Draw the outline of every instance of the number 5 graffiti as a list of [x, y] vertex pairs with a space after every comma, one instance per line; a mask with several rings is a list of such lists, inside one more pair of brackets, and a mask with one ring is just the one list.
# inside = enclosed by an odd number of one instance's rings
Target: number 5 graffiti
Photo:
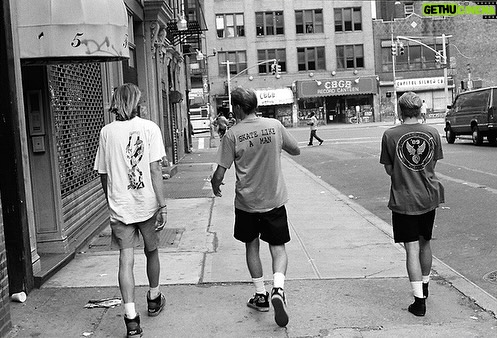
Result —
[[81, 44], [81, 42], [80, 37], [85, 33], [77, 33], [71, 43], [71, 46], [75, 48], [80, 46]]

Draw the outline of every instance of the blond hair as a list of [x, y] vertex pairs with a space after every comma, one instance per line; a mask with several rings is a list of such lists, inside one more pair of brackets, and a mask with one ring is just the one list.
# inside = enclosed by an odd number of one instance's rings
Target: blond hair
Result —
[[399, 106], [403, 117], [416, 117], [420, 115], [421, 109], [423, 103], [419, 96], [415, 93], [411, 91], [412, 92], [407, 92], [402, 95], [399, 99]]
[[126, 83], [116, 88], [114, 91], [109, 111], [116, 114], [116, 119], [121, 121], [125, 120], [129, 120], [138, 115], [138, 104], [140, 100], [141, 96], [141, 92], [139, 88], [135, 85], [131, 83]]

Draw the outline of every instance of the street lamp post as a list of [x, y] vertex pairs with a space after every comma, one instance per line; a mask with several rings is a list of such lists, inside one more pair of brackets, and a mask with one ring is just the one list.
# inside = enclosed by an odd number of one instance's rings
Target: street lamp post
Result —
[[[393, 87], [394, 107], [394, 125], [398, 123], [399, 119], [398, 115], [397, 98], [396, 78], [395, 67], [396, 61], [397, 45], [395, 48], [395, 54], [392, 50], [392, 63], [393, 83]], [[391, 45], [393, 49], [394, 44], [393, 31], [391, 34]]]

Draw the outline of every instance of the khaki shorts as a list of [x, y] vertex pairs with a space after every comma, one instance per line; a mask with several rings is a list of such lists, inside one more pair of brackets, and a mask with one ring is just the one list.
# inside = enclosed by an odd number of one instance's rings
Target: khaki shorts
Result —
[[140, 232], [142, 236], [145, 248], [145, 251], [149, 252], [157, 249], [159, 244], [159, 232], [155, 232], [156, 213], [154, 216], [147, 220], [142, 222], [127, 224], [117, 220], [111, 219], [110, 224], [112, 230], [111, 249], [124, 249], [137, 247], [140, 243]]

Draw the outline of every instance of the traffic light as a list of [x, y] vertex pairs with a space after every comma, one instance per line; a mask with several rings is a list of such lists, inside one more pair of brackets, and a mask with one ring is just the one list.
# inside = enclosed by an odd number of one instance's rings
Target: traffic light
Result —
[[443, 52], [443, 50], [441, 50], [440, 52], [439, 50], [440, 56], [440, 61], [441, 59], [440, 63], [443, 65], [447, 63], [446, 57], [445, 56]]
[[394, 42], [391, 46], [391, 51], [392, 55], [396, 56], [398, 55], [397, 44], [395, 43]]
[[442, 61], [441, 53], [440, 52], [436, 52], [435, 56], [435, 60], [437, 64], [438, 63], [440, 64]]
[[276, 74], [277, 70], [277, 63], [275, 60], [272, 65], [271, 63], [271, 74], [274, 75]]
[[277, 64], [279, 65], [276, 65], [276, 75], [279, 75], [281, 72], [281, 65]]
[[398, 45], [399, 50], [399, 54], [402, 55], [406, 52], [405, 51], [404, 44], [402, 42], [398, 42], [399, 46]]

